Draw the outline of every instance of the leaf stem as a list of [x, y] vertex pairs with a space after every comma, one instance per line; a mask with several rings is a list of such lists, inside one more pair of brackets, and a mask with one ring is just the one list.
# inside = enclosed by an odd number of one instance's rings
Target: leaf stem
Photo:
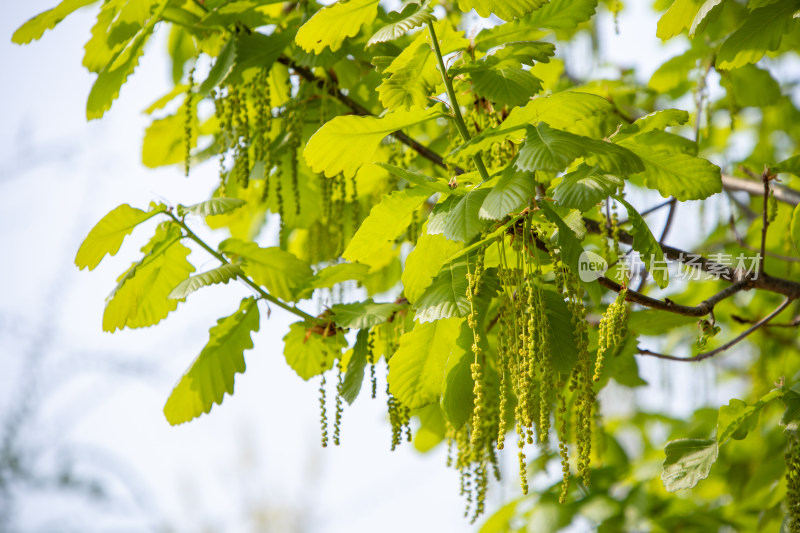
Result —
[[[256, 291], [261, 298], [307, 321], [314, 323], [320, 323], [319, 319], [303, 311], [284, 302], [263, 290], [259, 285], [246, 276], [239, 276], [242, 281]], [[206, 243], [191, 230], [186, 223], [168, 210], [166, 213], [185, 231], [187, 236], [223, 264], [230, 264], [230, 262], [221, 254]]]
[[[437, 58], [438, 65], [454, 115], [453, 119], [458, 130], [462, 138], [465, 143], [469, 141], [471, 137], [464, 120], [453, 87], [452, 82], [448, 76], [439, 44], [434, 28], [433, 22], [429, 20], [427, 24], [434, 52]], [[476, 154], [472, 158], [484, 182], [488, 181], [490, 178], [480, 154]]]

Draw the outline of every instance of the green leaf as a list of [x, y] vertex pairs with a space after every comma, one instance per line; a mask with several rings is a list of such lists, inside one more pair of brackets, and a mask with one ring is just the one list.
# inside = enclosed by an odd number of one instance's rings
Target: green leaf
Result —
[[358, 331], [352, 353], [349, 359], [341, 391], [341, 396], [351, 405], [357, 397], [361, 389], [364, 378], [368, 349], [369, 329], [362, 329]]
[[[470, 312], [471, 306], [466, 297], [468, 263], [465, 257], [456, 261], [445, 264], [431, 283], [415, 303], [417, 321], [424, 322], [430, 322], [445, 318], [460, 317], [466, 317]], [[485, 309], [491, 300], [498, 291], [499, 287], [495, 269], [491, 268], [485, 270], [481, 278], [482, 282], [479, 294], [474, 298], [473, 305], [479, 309]], [[474, 271], [474, 264], [469, 268]]]
[[[538, 205], [546, 217], [556, 226], [558, 230], [553, 237], [556, 243], [561, 250], [561, 254], [564, 261], [574, 274], [578, 275], [579, 271], [579, 267], [580, 257], [584, 250], [576, 234], [554, 210], [550, 207], [546, 201], [541, 201]], [[595, 302], [599, 302], [601, 295], [600, 287], [597, 279], [589, 282], [581, 281], [590, 297]]]
[[776, 104], [781, 97], [781, 89], [779, 84], [768, 72], [753, 65], [748, 64], [741, 67], [722, 73], [721, 84], [726, 88], [734, 106], [742, 107], [752, 106], [757, 107], [764, 107]]
[[104, 216], [92, 229], [82, 243], [76, 255], [75, 262], [79, 269], [87, 268], [92, 271], [106, 255], [116, 255], [125, 237], [131, 233], [136, 226], [158, 214], [165, 212], [167, 207], [162, 204], [154, 205], [146, 212], [126, 204], [122, 204]]
[[557, 371], [563, 374], [569, 374], [577, 361], [578, 357], [578, 348], [575, 342], [574, 333], [575, 328], [572, 322], [572, 314], [561, 294], [548, 285], [543, 292], [545, 304], [545, 311], [548, 321], [550, 344], [550, 349], [553, 367]]
[[417, 242], [413, 251], [408, 255], [402, 275], [402, 280], [405, 296], [410, 302], [415, 303], [431, 283], [446, 261], [463, 247], [460, 243], [448, 240], [442, 235], [431, 235], [423, 231]]
[[415, 323], [414, 328], [401, 336], [398, 350], [391, 358], [389, 365], [388, 383], [390, 392], [409, 408], [417, 409], [438, 401], [441, 394], [446, 364], [451, 357], [462, 352], [456, 341], [459, 335], [463, 318], [449, 318], [425, 323]]
[[400, 109], [381, 117], [347, 116], [337, 116], [322, 126], [309, 140], [303, 152], [304, 157], [310, 168], [315, 172], [324, 172], [327, 177], [333, 177], [342, 172], [348, 178], [353, 177], [358, 169], [364, 164], [372, 160], [373, 155], [382, 139], [393, 132], [439, 117], [442, 113], [433, 108], [427, 110], [413, 109], [407, 111]]
[[665, 109], [650, 113], [638, 119], [631, 124], [622, 127], [618, 133], [612, 137], [613, 142], [618, 142], [623, 139], [674, 126], [685, 124], [689, 119], [689, 112], [677, 109]]
[[424, 5], [418, 6], [411, 4], [407, 5], [399, 15], [399, 20], [396, 20], [378, 30], [367, 42], [367, 46], [371, 46], [378, 43], [391, 41], [403, 36], [409, 31], [424, 24], [429, 21], [435, 21], [436, 18], [430, 5], [426, 2]]
[[451, 196], [435, 206], [429, 218], [427, 229], [428, 233], [433, 234], [441, 233], [448, 239], [456, 241], [469, 241], [482, 230], [486, 223], [478, 217], [482, 205], [489, 192], [488, 188], [474, 189], [463, 196]]
[[653, 74], [648, 83], [649, 88], [660, 93], [667, 93], [681, 87], [685, 88], [684, 92], [690, 88], [689, 79], [689, 73], [696, 67], [698, 59], [701, 59], [708, 51], [696, 48], [691, 48], [685, 52], [670, 59], [661, 65]]
[[129, 75], [133, 73], [144, 50], [144, 45], [153, 31], [156, 23], [160, 20], [160, 15], [168, 4], [167, 0], [160, 0], [157, 5], [156, 13], [152, 15], [147, 23], [131, 42], [124, 47], [99, 73], [90, 92], [87, 103], [87, 119], [91, 120], [102, 117], [118, 96], [122, 85], [126, 82]]
[[375, 303], [370, 299], [364, 302], [358, 302], [346, 304], [337, 304], [331, 307], [332, 318], [339, 327], [352, 329], [367, 329], [385, 322], [397, 312], [404, 308], [404, 305], [393, 303]]
[[[452, 354], [446, 362], [440, 405], [441, 411], [445, 418], [454, 429], [459, 430], [467, 420], [471, 419], [473, 413], [474, 399], [473, 400], [474, 381], [472, 377], [471, 365], [475, 357], [471, 350], [474, 339], [472, 330], [465, 321], [461, 322], [459, 337], [456, 343], [461, 349]], [[488, 350], [487, 340], [483, 336], [480, 340], [481, 348]]]
[[178, 205], [176, 211], [178, 216], [182, 217], [188, 214], [204, 217], [210, 216], [227, 214], [245, 205], [247, 201], [237, 198], [217, 197], [189, 206]]
[[340, 0], [316, 12], [299, 30], [294, 41], [307, 52], [321, 53], [325, 47], [330, 47], [331, 51], [335, 51], [339, 49], [346, 38], [355, 36], [363, 25], [372, 23], [377, 15], [379, 0]]
[[548, 63], [551, 57], [555, 54], [555, 45], [551, 43], [539, 41], [527, 41], [522, 41], [508, 42], [494, 51], [487, 59], [491, 58], [503, 63], [519, 63], [519, 65], [527, 65], [533, 67], [536, 62]]
[[246, 368], [243, 351], [253, 348], [251, 333], [259, 330], [259, 314], [256, 299], [247, 297], [241, 303], [238, 311], [232, 315], [218, 320], [217, 325], [211, 328], [209, 334], [209, 341], [181, 378], [170, 395], [164, 407], [164, 414], [171, 425], [182, 424], [210, 411], [214, 404], [221, 404], [225, 393], [232, 395], [234, 391], [235, 374], [244, 372]]
[[126, 327], [133, 328], [145, 327], [157, 324], [178, 306], [179, 300], [170, 299], [169, 295], [176, 286], [190, 275], [196, 269], [187, 260], [190, 250], [179, 242], [182, 237], [181, 228], [173, 223], [168, 222], [160, 225], [150, 242], [141, 249], [146, 254], [140, 261], [133, 264], [118, 280], [118, 284], [107, 299], [103, 319], [103, 330], [110, 332]]
[[592, 167], [583, 163], [575, 170], [563, 176], [561, 183], [555, 188], [553, 196], [557, 204], [565, 207], [578, 209], [583, 212], [589, 211], [599, 202], [605, 198], [616, 193], [619, 187], [624, 186], [624, 181], [618, 177], [608, 174], [597, 166]]
[[620, 197], [614, 198], [625, 206], [628, 214], [629, 221], [632, 225], [630, 232], [633, 237], [633, 249], [638, 252], [641, 258], [644, 262], [648, 270], [660, 288], [665, 288], [668, 284], [668, 276], [667, 265], [664, 259], [663, 250], [655, 238], [644, 220], [631, 204]]
[[500, 179], [487, 195], [479, 211], [479, 216], [484, 219], [501, 220], [510, 213], [519, 211], [527, 206], [536, 193], [535, 189], [536, 183], [531, 173], [517, 171], [512, 161], [503, 172]]
[[310, 281], [310, 286], [315, 289], [320, 288], [329, 288], [339, 283], [350, 280], [363, 281], [370, 269], [369, 265], [358, 263], [339, 263], [325, 268], [319, 271]]
[[[431, 45], [428, 32], [421, 32], [408, 47], [399, 54], [384, 71], [384, 76], [388, 76], [378, 88], [379, 97], [383, 105], [390, 110], [417, 107], [423, 109], [429, 106], [435, 87], [442, 84], [441, 74], [438, 69], [438, 61]], [[463, 32], [454, 30], [452, 24], [447, 19], [436, 22], [435, 27], [441, 52], [444, 55], [467, 48], [469, 41], [464, 38]]]
[[[185, 162], [185, 132], [186, 116], [185, 107], [181, 106], [176, 113], [155, 120], [147, 127], [142, 145], [142, 163], [149, 168], [154, 168]], [[192, 116], [192, 127], [197, 128], [196, 116]], [[193, 137], [193, 146], [195, 143]]]
[[236, 57], [236, 43], [235, 39], [229, 39], [225, 44], [220, 52], [211, 68], [207, 77], [199, 87], [198, 94], [202, 96], [207, 96], [216, 87], [221, 84], [230, 73], [233, 68]]
[[429, 190], [415, 188], [395, 191], [388, 195], [383, 196], [380, 203], [374, 205], [368, 217], [364, 220], [344, 251], [342, 257], [350, 261], [356, 261], [372, 265], [380, 251], [391, 245], [394, 241], [410, 224], [414, 213], [427, 199], [431, 194]]
[[717, 422], [717, 442], [720, 446], [724, 444], [731, 438], [738, 440], [744, 439], [748, 433], [754, 430], [757, 425], [760, 411], [771, 401], [782, 397], [783, 393], [782, 389], [775, 389], [766, 394], [753, 405], [749, 405], [745, 402], [735, 398], [730, 400], [727, 406], [720, 406]]
[[677, 439], [668, 442], [665, 448], [666, 459], [663, 464], [663, 471], [661, 476], [665, 489], [669, 492], [675, 492], [679, 490], [696, 486], [699, 481], [708, 477], [710, 470], [718, 455], [718, 446], [715, 439]]
[[232, 258], [239, 257], [245, 261], [241, 266], [245, 274], [258, 284], [264, 286], [273, 295], [285, 301], [295, 301], [301, 291], [309, 282], [313, 276], [312, 268], [292, 254], [277, 247], [262, 248], [254, 243], [232, 238], [219, 243], [219, 251]]
[[720, 48], [716, 60], [716, 68], [728, 70], [759, 61], [766, 52], [777, 50], [780, 46], [783, 35], [798, 28], [798, 20], [793, 18], [793, 14], [798, 10], [798, 4], [796, 0], [782, 0], [771, 5], [756, 9], [749, 14], [740, 28], [727, 38]]
[[458, 6], [461, 11], [468, 12], [473, 9], [482, 17], [489, 17], [492, 13], [501, 19], [507, 21], [521, 17], [540, 8], [547, 3], [547, 0], [458, 0]]
[[270, 69], [292, 41], [293, 37], [292, 31], [283, 31], [265, 35], [258, 32], [248, 33], [242, 33], [236, 36], [235, 52], [236, 56], [233, 68], [222, 82], [236, 84], [243, 83], [248, 79], [245, 75], [245, 71], [252, 70], [259, 71], [263, 69]]
[[716, 17], [719, 12], [718, 8], [713, 16], [711, 14], [715, 9], [722, 4], [726, 0], [705, 0], [700, 7], [692, 22], [691, 26], [689, 29], [689, 37], [694, 38], [698, 31], [703, 31], [711, 20]]
[[791, 228], [790, 232], [792, 241], [799, 256], [800, 254], [800, 203], [794, 209], [791, 221]]
[[536, 31], [543, 28], [571, 30], [592, 17], [598, 4], [597, 0], [551, 0], [523, 18], [482, 30], [475, 39], [476, 49], [484, 52], [494, 47], [508, 42], [526, 40], [533, 38], [538, 38]]
[[773, 169], [774, 172], [779, 173], [790, 173], [800, 177], [800, 153], [787, 159], [776, 165]]
[[669, 153], [663, 150], [655, 150], [635, 137], [620, 142], [621, 145], [636, 153], [644, 164], [645, 170], [642, 174], [644, 178], [645, 187], [656, 189], [665, 199], [673, 196], [680, 201], [704, 199], [722, 190], [721, 173], [719, 167], [704, 159], [681, 153]]
[[474, 71], [470, 75], [475, 93], [503, 106], [515, 107], [523, 105], [541, 90], [542, 86], [541, 80], [526, 70], [520, 68], [512, 67], [499, 63], [484, 70]]
[[177, 285], [171, 292], [168, 297], [171, 299], [184, 299], [190, 294], [206, 286], [222, 283], [226, 284], [231, 280], [243, 275], [239, 266], [231, 264], [225, 264], [216, 268], [186, 279]]
[[98, 0], [64, 0], [55, 7], [39, 14], [35, 16], [26, 22], [17, 29], [12, 36], [12, 42], [16, 44], [28, 44], [34, 40], [38, 40], [46, 31], [53, 28], [65, 18], [82, 7], [95, 3]]
[[448, 195], [458, 195], [462, 196], [468, 193], [464, 188], [451, 188], [446, 180], [431, 177], [414, 170], [408, 170], [386, 163], [376, 162], [374, 164], [386, 170], [392, 174], [411, 183], [418, 185], [432, 192], [436, 192]]
[[585, 157], [589, 163], [596, 165], [612, 174], [631, 174], [643, 171], [644, 167], [638, 156], [626, 148], [607, 142], [597, 140], [552, 128], [542, 121], [535, 126], [526, 126], [527, 138], [517, 157], [516, 168], [525, 171], [541, 170], [559, 172], [565, 170], [576, 158]]
[[800, 383], [795, 383], [791, 388], [784, 390], [782, 400], [786, 407], [786, 409], [780, 421], [780, 425], [785, 426], [787, 431], [797, 431], [800, 424]]
[[690, 28], [704, 0], [675, 0], [666, 13], [662, 16], [657, 25], [657, 29], [656, 36], [663, 40], [667, 40], [679, 34], [684, 30]]
[[307, 380], [332, 368], [335, 360], [341, 357], [341, 351], [348, 345], [341, 331], [330, 331], [327, 336], [323, 336], [319, 326], [315, 327], [303, 322], [297, 322], [290, 325], [290, 331], [284, 338], [284, 355], [287, 363], [302, 379]]
[[492, 144], [510, 140], [515, 143], [521, 142], [525, 137], [525, 129], [528, 124], [533, 123], [545, 122], [552, 128], [557, 128], [582, 134], [592, 129], [592, 117], [604, 116], [613, 112], [614, 108], [606, 99], [593, 94], [565, 91], [550, 96], [535, 98], [523, 107], [515, 107], [499, 126], [486, 129], [455, 150], [451, 155], [463, 160], [490, 148]]

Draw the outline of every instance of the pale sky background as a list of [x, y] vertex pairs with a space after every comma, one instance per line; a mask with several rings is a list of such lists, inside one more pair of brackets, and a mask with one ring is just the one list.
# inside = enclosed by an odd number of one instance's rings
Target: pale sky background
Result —
[[[262, 518], [294, 520], [310, 532], [456, 532], [476, 530], [464, 518], [456, 471], [444, 468], [444, 448], [421, 456], [408, 445], [390, 453], [390, 428], [385, 419], [385, 398], [371, 400], [364, 394], [344, 413], [342, 447], [319, 448], [318, 380], [304, 382], [284, 363], [282, 337], [293, 318], [276, 308], [268, 321], [262, 307], [261, 331], [254, 335], [255, 349], [246, 352], [247, 372], [236, 377], [236, 393], [207, 415], [180, 427], [170, 427], [162, 415], [163, 404], [176, 381], [203, 346], [216, 319], [234, 311], [247, 290], [240, 286], [212, 287], [196, 293], [157, 327], [106, 334], [100, 329], [104, 300], [149, 234], [143, 227], [126, 240], [120, 253], [89, 274], [73, 267], [74, 254], [86, 233], [103, 215], [122, 202], [144, 208], [151, 200], [188, 204], [207, 198], [216, 180], [214, 164], [196, 169], [188, 180], [177, 167], [149, 171], [140, 165], [141, 139], [149, 120], [140, 112], [170, 87], [164, 31], [156, 33], [141, 64], [103, 120], [85, 122], [85, 103], [93, 78], [81, 65], [83, 48], [95, 15], [95, 8], [76, 13], [40, 40], [22, 48], [11, 43], [10, 36], [23, 21], [55, 4], [55, 0], [6, 3], [0, 26], [0, 96], [3, 120], [0, 134], [0, 274], [0, 429], [24, 398], [29, 408], [21, 436], [36, 473], [49, 475], [67, 458], [78, 474], [100, 477], [110, 485], [113, 505], [97, 504], [39, 489], [12, 487], [13, 531], [131, 531], [224, 532], [289, 531], [285, 526], [264, 527]], [[640, 65], [643, 80], [681, 45], [662, 46], [654, 39], [656, 19], [646, 2], [629, 2], [635, 10], [620, 17], [620, 36], [614, 35], [610, 17], [601, 18], [605, 54], [627, 66]], [[507, 486], [489, 491], [490, 511], [504, 497], [518, 494], [515, 475], [516, 457], [507, 456]], [[212, 259], [197, 252], [190, 257], [199, 270], [216, 265]], [[664, 372], [657, 362], [644, 363], [642, 373], [654, 377]], [[585, 52], [578, 47], [567, 59], [585, 64]], [[225, 235], [201, 232], [215, 243]]]

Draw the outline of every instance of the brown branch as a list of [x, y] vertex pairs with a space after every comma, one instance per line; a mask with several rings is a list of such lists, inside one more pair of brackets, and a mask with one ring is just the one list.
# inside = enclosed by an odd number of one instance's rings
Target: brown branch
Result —
[[[712, 312], [716, 304], [738, 292], [748, 289], [749, 280], [741, 280], [734, 283], [695, 306], [689, 306], [678, 304], [669, 299], [661, 300], [647, 296], [639, 292], [628, 288], [626, 294], [625, 300], [642, 305], [649, 308], [666, 311], [686, 316], [697, 317], [702, 317]], [[598, 282], [605, 287], [618, 293], [622, 290], [622, 286], [609, 278], [603, 276], [598, 278]]]
[[719, 347], [713, 350], [696, 355], [692, 357], [682, 357], [654, 352], [646, 349], [639, 349], [638, 353], [642, 355], [646, 355], [673, 361], [688, 362], [697, 362], [714, 356], [725, 351], [743, 340], [755, 331], [768, 323], [785, 309], [793, 300], [787, 297], [782, 304], [771, 313], [756, 323], [738, 336]]
[[767, 233], [769, 225], [769, 217], [768, 213], [769, 209], [770, 185], [770, 176], [767, 168], [765, 169], [761, 177], [763, 184], [763, 190], [764, 194], [762, 220], [762, 227], [760, 253], [759, 264], [759, 274], [763, 274], [765, 266], [765, 256]]
[[[723, 188], [728, 191], [743, 191], [755, 196], [760, 196], [764, 194], [762, 183], [755, 181], [726, 175], [722, 175], [722, 180]], [[800, 204], [800, 191], [795, 190], [785, 186], [779, 185], [772, 185], [772, 194], [777, 200], [794, 206]]]

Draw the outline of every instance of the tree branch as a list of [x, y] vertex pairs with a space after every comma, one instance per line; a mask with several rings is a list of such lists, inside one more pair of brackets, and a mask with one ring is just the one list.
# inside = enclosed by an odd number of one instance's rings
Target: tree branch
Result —
[[794, 300], [791, 298], [786, 298], [783, 303], [779, 306], [771, 313], [756, 323], [738, 336], [719, 347], [708, 352], [701, 353], [692, 357], [682, 357], [659, 353], [644, 349], [639, 349], [638, 354], [652, 356], [657, 358], [683, 362], [697, 362], [714, 356], [725, 351], [743, 340], [755, 331], [768, 323], [785, 309]]
[[[762, 196], [764, 192], [762, 184], [756, 181], [724, 175], [723, 174], [722, 179], [723, 189], [730, 191], [743, 191], [756, 196]], [[795, 190], [785, 186], [779, 185], [772, 185], [772, 193], [775, 198], [780, 201], [795, 206], [800, 204], [800, 191]]]

